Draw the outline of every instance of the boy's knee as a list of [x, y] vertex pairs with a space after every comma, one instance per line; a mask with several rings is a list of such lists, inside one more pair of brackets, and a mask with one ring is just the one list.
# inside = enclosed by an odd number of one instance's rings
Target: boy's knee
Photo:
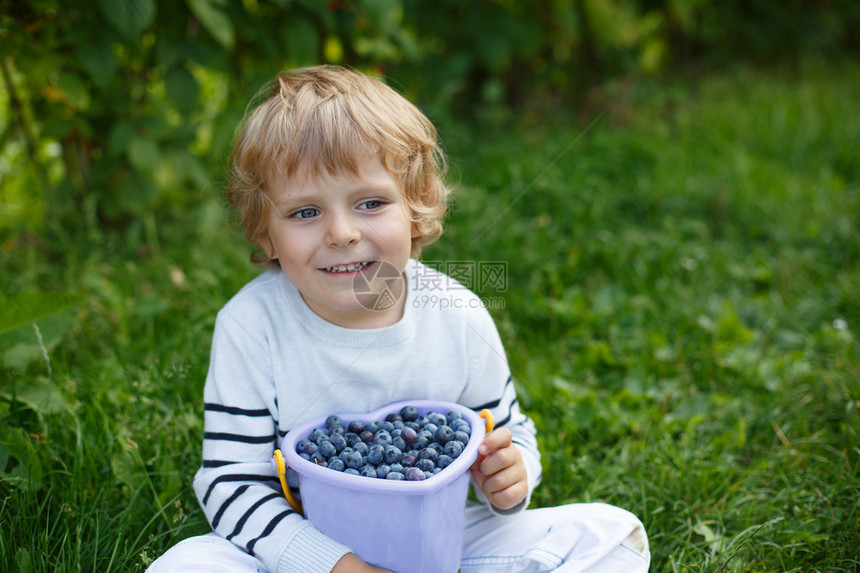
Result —
[[185, 539], [172, 547], [147, 568], [146, 573], [257, 573], [264, 570], [261, 562], [237, 547], [230, 542], [214, 533]]

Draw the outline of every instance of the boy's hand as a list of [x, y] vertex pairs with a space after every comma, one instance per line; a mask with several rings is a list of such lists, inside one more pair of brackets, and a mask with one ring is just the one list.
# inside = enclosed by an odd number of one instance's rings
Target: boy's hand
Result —
[[353, 553], [346, 554], [337, 562], [332, 570], [332, 573], [391, 573], [390, 571], [369, 565]]
[[511, 432], [506, 428], [499, 428], [490, 433], [478, 448], [478, 457], [471, 467], [472, 476], [478, 486], [493, 506], [502, 510], [510, 509], [523, 501], [528, 494], [527, 473], [522, 457], [517, 447], [513, 445]]

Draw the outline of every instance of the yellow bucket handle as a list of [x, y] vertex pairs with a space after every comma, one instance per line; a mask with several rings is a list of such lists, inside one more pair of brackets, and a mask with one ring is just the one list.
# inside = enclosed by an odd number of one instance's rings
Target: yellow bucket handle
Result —
[[493, 431], [494, 425], [494, 419], [492, 413], [487, 409], [482, 409], [478, 415], [485, 420], [486, 424], [486, 435]]
[[293, 509], [300, 514], [304, 515], [303, 507], [300, 501], [297, 500], [291, 491], [286, 481], [286, 466], [282, 452], [277, 448], [274, 453], [274, 457], [277, 467], [278, 475], [282, 488], [284, 494], [288, 502]]

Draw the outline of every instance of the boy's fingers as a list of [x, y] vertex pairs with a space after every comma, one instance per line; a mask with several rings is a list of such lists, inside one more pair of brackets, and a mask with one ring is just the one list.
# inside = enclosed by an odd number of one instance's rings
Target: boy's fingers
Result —
[[512, 433], [506, 428], [499, 428], [489, 434], [479, 446], [478, 450], [479, 454], [485, 456], [489, 455], [493, 452], [508, 446], [512, 443]]
[[517, 456], [517, 452], [511, 448], [502, 448], [492, 452], [492, 454], [478, 460], [477, 469], [483, 474], [489, 476], [497, 473], [515, 464]]

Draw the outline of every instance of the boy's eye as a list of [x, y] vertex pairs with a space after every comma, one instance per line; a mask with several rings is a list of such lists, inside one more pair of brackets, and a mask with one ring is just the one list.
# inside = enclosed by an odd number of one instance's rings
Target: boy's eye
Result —
[[317, 208], [306, 207], [294, 212], [292, 216], [298, 219], [309, 219], [317, 216], [319, 212]]
[[380, 208], [383, 204], [382, 200], [375, 199], [371, 199], [364, 202], [359, 207], [364, 210], [374, 210]]

